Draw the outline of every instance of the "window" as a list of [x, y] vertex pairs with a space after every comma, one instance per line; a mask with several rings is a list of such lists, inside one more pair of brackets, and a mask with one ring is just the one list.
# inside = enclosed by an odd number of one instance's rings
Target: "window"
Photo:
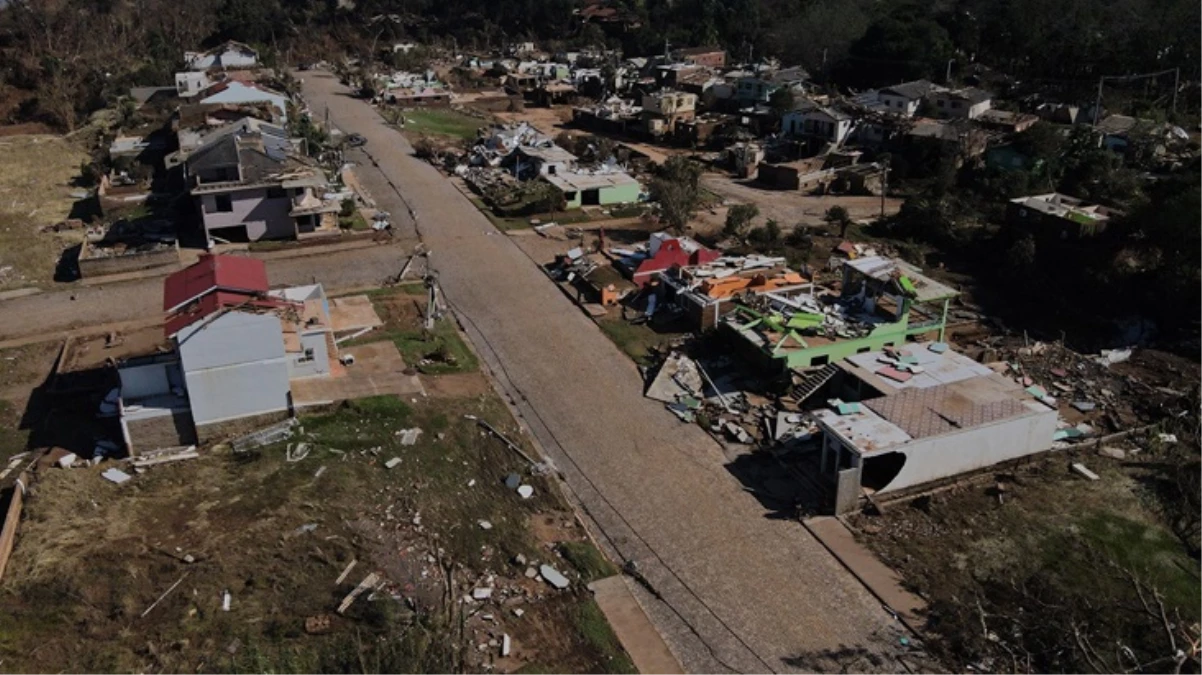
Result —
[[233, 211], [231, 195], [216, 195], [214, 198], [214, 211], [218, 213], [229, 213]]
[[281, 187], [271, 187], [267, 189], [267, 199], [283, 199], [288, 197], [287, 192]]
[[310, 348], [305, 348], [302, 356], [298, 359], [298, 363], [306, 363], [311, 362], [315, 360], [315, 354], [314, 349]]
[[950, 106], [954, 109], [959, 109], [962, 107], [960, 101], [952, 101]]

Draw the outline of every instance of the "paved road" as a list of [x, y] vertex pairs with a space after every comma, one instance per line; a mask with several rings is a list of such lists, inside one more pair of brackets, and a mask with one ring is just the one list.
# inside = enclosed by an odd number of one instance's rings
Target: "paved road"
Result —
[[[160, 276], [146, 279], [95, 286], [79, 286], [0, 301], [0, 340], [161, 316], [163, 280]], [[402, 246], [383, 245], [371, 248], [341, 251], [314, 256], [267, 260], [269, 281], [275, 285], [311, 283], [315, 277], [330, 291], [378, 285], [388, 276], [399, 271], [408, 249]]]
[[583, 509], [603, 534], [603, 543], [636, 565], [663, 601], [649, 601], [647, 609], [682, 664], [693, 672], [831, 671], [851, 664], [850, 669], [900, 672], [902, 666], [893, 659], [901, 628], [880, 606], [797, 522], [773, 518], [726, 468], [719, 446], [696, 426], [682, 424], [668, 412], [644, 399], [639, 371], [622, 353], [435, 169], [411, 157], [411, 147], [364, 103], [347, 97], [337, 81], [323, 73], [304, 73], [305, 94], [312, 108], [347, 132], [362, 133], [374, 163], [360, 175], [382, 205], [396, 215], [407, 208], [390, 186], [396, 186], [418, 215], [418, 227], [449, 299], [476, 346], [564, 476]]

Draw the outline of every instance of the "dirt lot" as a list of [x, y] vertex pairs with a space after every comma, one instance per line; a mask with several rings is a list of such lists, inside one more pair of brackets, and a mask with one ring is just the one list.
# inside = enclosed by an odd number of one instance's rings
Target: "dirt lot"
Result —
[[0, 138], [0, 290], [31, 286], [45, 286], [50, 284], [62, 249], [82, 240], [83, 232], [39, 233], [38, 228], [58, 222], [68, 217], [76, 200], [70, 193], [81, 190], [70, 183], [79, 175], [80, 164], [87, 159], [86, 153], [69, 141], [50, 135], [17, 135]]
[[[422, 374], [430, 396], [369, 398], [303, 417], [297, 438], [237, 455], [224, 447], [204, 448], [200, 459], [151, 467], [120, 487], [98, 475], [112, 463], [92, 468], [40, 469], [3, 588], [6, 613], [0, 620], [0, 661], [7, 671], [87, 670], [92, 671], [451, 672], [629, 672], [633, 668], [585, 587], [586, 582], [617, 572], [592, 546], [552, 484], [505, 444], [482, 429], [467, 414], [486, 420], [533, 456], [518, 427], [473, 364], [467, 372]], [[414, 330], [417, 314], [406, 310], [414, 296], [394, 292], [375, 296], [390, 330]], [[40, 361], [25, 349], [6, 368], [32, 387]], [[559, 591], [527, 571], [546, 563], [568, 576], [572, 586]], [[341, 615], [335, 608], [372, 571], [382, 580]], [[503, 483], [510, 473], [535, 490], [528, 500]], [[308, 455], [289, 462], [289, 446], [308, 443]], [[415, 444], [404, 445], [399, 429], [421, 428]], [[510, 655], [501, 656], [503, 635], [513, 642]]]
[[[1131, 360], [1107, 367], [1051, 346], [1034, 347], [1017, 352], [1002, 350], [997, 355], [1021, 367], [1024, 375], [1058, 393], [1062, 417], [1070, 424], [1086, 423], [1099, 434], [1153, 425], [1134, 434], [1100, 443], [1084, 443], [1029, 459], [1018, 466], [1000, 467], [975, 481], [929, 495], [885, 503], [883, 514], [865, 514], [852, 518], [862, 540], [931, 604], [927, 627], [937, 639], [927, 642], [951, 669], [1006, 672], [1161, 672], [1175, 668], [1175, 645], [1196, 645], [1184, 653], [1183, 672], [1198, 672], [1199, 525], [1198, 364], [1159, 351], [1137, 349]], [[1098, 408], [1085, 414], [1070, 407], [1070, 401], [1092, 401]], [[1091, 481], [1071, 470], [1079, 462], [1100, 477]]]
[[[881, 201], [879, 197], [838, 195], [820, 196], [809, 195], [800, 191], [770, 190], [719, 173], [707, 173], [702, 178], [702, 185], [709, 190], [734, 203], [751, 203], [759, 207], [760, 217], [755, 224], [760, 224], [770, 218], [776, 220], [786, 232], [796, 224], [817, 225], [824, 224], [823, 216], [830, 207], [838, 205], [847, 209], [852, 220], [873, 219], [879, 217]], [[885, 214], [890, 215], [898, 211], [903, 200], [895, 198], [886, 198]], [[701, 212], [699, 219], [712, 225], [717, 215], [706, 216], [706, 212]], [[725, 219], [725, 211], [721, 211], [720, 218], [715, 222], [719, 227]]]

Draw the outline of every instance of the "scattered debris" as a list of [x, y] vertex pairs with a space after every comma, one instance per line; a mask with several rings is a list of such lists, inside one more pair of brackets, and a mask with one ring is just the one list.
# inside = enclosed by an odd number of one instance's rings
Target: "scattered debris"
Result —
[[148, 614], [165, 598], [180, 585], [187, 575], [187, 573], [185, 573], [149, 606], [141, 615], [142, 619]]
[[299, 462], [306, 458], [311, 450], [311, 444], [302, 442], [297, 444], [294, 451], [291, 443], [286, 448], [285, 460], [292, 463]]
[[567, 588], [570, 584], [569, 580], [557, 570], [549, 565], [544, 564], [539, 567], [539, 573], [546, 582], [558, 589], [562, 589]]
[[232, 600], [232, 595], [228, 589], [223, 592], [222, 607], [222, 611], [229, 612], [231, 608]]
[[490, 530], [494, 527], [491, 522], [487, 520], [479, 520], [478, 523], [480, 528], [484, 530]]
[[370, 588], [374, 587], [379, 581], [379, 576], [374, 572], [367, 575], [353, 590], [344, 597], [337, 610], [338, 614], [344, 614], [345, 612], [357, 598]]
[[272, 444], [292, 436], [294, 427], [299, 423], [296, 418], [290, 418], [282, 422], [239, 438], [231, 442], [231, 447], [235, 453], [240, 453], [258, 447]]
[[1071, 467], [1073, 471], [1086, 478], [1089, 480], [1094, 481], [1101, 479], [1097, 474], [1091, 471], [1082, 464], [1080, 463], [1073, 463]]
[[403, 429], [396, 432], [396, 435], [400, 436], [402, 446], [411, 446], [415, 444], [422, 431], [420, 428], [412, 428], [408, 429]]
[[109, 468], [100, 475], [105, 479], [116, 484], [122, 484], [132, 479], [132, 476], [116, 468]]
[[318, 478], [324, 473], [326, 469], [326, 468], [325, 464], [319, 467], [319, 469], [315, 472], [314, 477], [314, 479]]
[[529, 485], [522, 485], [517, 488], [518, 495], [523, 499], [528, 499], [532, 497], [534, 493], [534, 488]]
[[473, 415], [465, 415], [465, 418], [474, 421], [480, 426], [484, 428], [508, 446], [512, 450], [533, 466], [538, 464], [524, 452], [519, 446], [515, 444], [502, 434], [488, 422]]
[[61, 468], [70, 468], [78, 458], [76, 454], [68, 452], [60, 457], [55, 463]]
[[491, 587], [481, 587], [473, 589], [472, 594], [472, 599], [479, 601], [490, 599], [494, 589]]
[[343, 570], [335, 581], [335, 585], [340, 585], [347, 577], [352, 570], [357, 564], [357, 559], [352, 559]]
[[175, 448], [166, 448], [145, 453], [132, 459], [131, 463], [135, 469], [144, 469], [152, 466], [185, 460], [199, 458], [200, 455], [195, 446], [182, 446]]
[[1081, 412], [1091, 412], [1096, 408], [1096, 404], [1092, 402], [1084, 401], [1075, 401], [1070, 405], [1075, 409]]
[[398, 457], [393, 457], [385, 462], [384, 466], [388, 469], [392, 469], [399, 465], [402, 461], [402, 458]]
[[1158, 440], [1162, 443], [1170, 444], [1174, 444], [1178, 442], [1178, 440], [1175, 434], [1167, 433], [1158, 433]]
[[508, 657], [510, 654], [512, 645], [510, 636], [507, 634], [503, 634], [501, 644], [501, 657]]
[[332, 629], [332, 618], [327, 614], [323, 614], [307, 617], [304, 623], [304, 629], [307, 634], [316, 635], [327, 633]]
[[1126, 452], [1122, 449], [1108, 446], [1104, 446], [1098, 449], [1098, 455], [1118, 460], [1122, 460], [1126, 459]]
[[507, 475], [504, 481], [505, 486], [510, 489], [517, 489], [521, 484], [521, 478], [517, 473], [512, 473]]

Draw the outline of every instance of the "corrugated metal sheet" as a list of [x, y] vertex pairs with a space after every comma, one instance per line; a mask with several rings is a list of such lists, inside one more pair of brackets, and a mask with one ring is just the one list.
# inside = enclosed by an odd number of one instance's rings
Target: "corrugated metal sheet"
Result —
[[205, 293], [217, 288], [248, 293], [265, 293], [269, 288], [265, 264], [261, 260], [240, 256], [218, 255], [202, 255], [196, 263], [167, 277], [164, 283], [164, 311], [170, 311]]
[[185, 373], [207, 369], [284, 358], [285, 354], [280, 319], [272, 312], [257, 314], [248, 312], [230, 311], [208, 322], [197, 323], [184, 329], [177, 338], [180, 357]]

